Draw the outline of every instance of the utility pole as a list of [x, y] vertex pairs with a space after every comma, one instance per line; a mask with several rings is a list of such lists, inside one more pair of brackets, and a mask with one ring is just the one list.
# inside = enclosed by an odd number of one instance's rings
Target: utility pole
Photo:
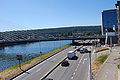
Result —
[[92, 70], [91, 59], [91, 51], [89, 51], [89, 55], [90, 63], [90, 80], [92, 80], [93, 79], [92, 74]]

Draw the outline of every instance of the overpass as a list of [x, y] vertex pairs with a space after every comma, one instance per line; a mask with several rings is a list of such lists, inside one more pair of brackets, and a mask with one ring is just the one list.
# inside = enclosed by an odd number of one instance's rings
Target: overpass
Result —
[[22, 40], [8, 41], [2, 41], [1, 40], [0, 45], [5, 45], [5, 46], [9, 45], [20, 44], [33, 42], [46, 41], [52, 41], [65, 40], [72, 40], [72, 42], [73, 44], [75, 40], [89, 40], [96, 39], [100, 39], [100, 42], [104, 44], [105, 38], [105, 36], [100, 35], [98, 36], [76, 36], [78, 37], [74, 36], [60, 37], [54, 37], [42, 38], [38, 38], [30, 39]]

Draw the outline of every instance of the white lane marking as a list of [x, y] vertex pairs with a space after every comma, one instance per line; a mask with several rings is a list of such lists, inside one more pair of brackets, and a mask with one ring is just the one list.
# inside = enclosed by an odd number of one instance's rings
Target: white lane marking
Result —
[[84, 59], [82, 64], [84, 64], [87, 59], [86, 57], [85, 59]]
[[87, 58], [83, 59], [86, 60], [87, 60]]
[[73, 77], [70, 78], [73, 79]]
[[74, 70], [77, 71], [77, 68]]
[[109, 73], [107, 72], [106, 72], [107, 74]]
[[105, 78], [107, 78], [107, 75], [105, 75]]
[[85, 60], [84, 59], [82, 64], [84, 64]]
[[79, 63], [81, 63], [82, 59], [85, 55], [83, 55], [80, 60]]
[[73, 75], [77, 74], [75, 73], [74, 71]]
[[79, 66], [80, 65], [77, 65], [77, 69]]
[[42, 69], [40, 67], [36, 72], [38, 72]]
[[54, 58], [50, 61], [52, 61], [56, 60], [56, 58]]

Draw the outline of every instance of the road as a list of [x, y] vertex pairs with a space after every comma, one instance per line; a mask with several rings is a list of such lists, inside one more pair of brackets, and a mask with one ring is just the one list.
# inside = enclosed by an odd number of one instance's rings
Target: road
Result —
[[77, 53], [78, 59], [76, 60], [69, 60], [67, 61], [71, 64], [67, 67], [64, 67], [60, 65], [60, 66], [55, 69], [47, 78], [52, 78], [54, 80], [89, 80], [89, 54], [88, 53], [80, 54], [78, 51]]
[[41, 63], [31, 69], [26, 72], [28, 73], [24, 73], [12, 80], [39, 80], [47, 73], [55, 66], [66, 57], [66, 53], [71, 50], [73, 50], [73, 47], [70, 47], [66, 49], [53, 56]]

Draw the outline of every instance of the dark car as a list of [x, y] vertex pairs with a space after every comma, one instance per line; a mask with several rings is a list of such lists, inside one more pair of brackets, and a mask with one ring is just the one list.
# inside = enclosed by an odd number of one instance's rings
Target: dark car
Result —
[[88, 49], [84, 48], [85, 53], [88, 53]]
[[65, 60], [61, 62], [61, 66], [69, 66], [69, 62], [66, 60]]
[[80, 50], [80, 53], [85, 53], [85, 48], [80, 48], [79, 52]]
[[80, 48], [76, 51], [80, 51], [80, 53], [87, 53], [88, 51], [88, 49], [86, 48]]

